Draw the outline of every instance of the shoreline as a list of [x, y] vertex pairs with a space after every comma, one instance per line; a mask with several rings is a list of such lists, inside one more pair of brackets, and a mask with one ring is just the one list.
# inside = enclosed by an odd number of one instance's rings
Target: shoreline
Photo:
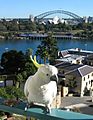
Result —
[[[25, 39], [28, 40], [26, 39], [31, 40], [40, 40], [48, 38], [47, 37], [46, 35], [45, 37], [43, 36], [38, 35], [40, 36], [35, 35], [37, 36], [33, 35], [35, 36], [28, 36], [24, 37], [20, 36], [21, 37], [16, 36], [12, 37], [7, 37], [3, 36], [1, 37], [0, 35], [0, 40], [21, 40]], [[81, 37], [67, 36], [62, 35], [58, 36], [60, 35], [54, 35], [56, 36], [53, 35], [54, 38], [58, 40], [60, 39], [64, 40], [62, 39], [67, 39], [72, 40], [70, 39], [75, 40], [87, 40], [87, 39], [89, 40], [93, 40], [93, 38], [87, 38], [89, 37], [85, 38], [87, 37]]]

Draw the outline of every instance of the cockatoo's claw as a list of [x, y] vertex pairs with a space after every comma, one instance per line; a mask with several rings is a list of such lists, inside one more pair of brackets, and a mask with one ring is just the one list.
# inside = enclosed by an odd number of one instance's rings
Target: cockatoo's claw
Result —
[[28, 107], [27, 109], [27, 105], [25, 108], [25, 111], [27, 111]]
[[34, 103], [32, 101], [30, 104], [30, 107], [33, 107], [34, 105]]
[[32, 101], [29, 105], [29, 103], [26, 104], [25, 111], [27, 111], [27, 109], [32, 107], [33, 105], [34, 107], [34, 103]]
[[25, 110], [26, 112], [29, 107], [28, 103], [27, 105], [26, 103]]
[[46, 106], [43, 112], [44, 113], [46, 114], [51, 113], [51, 110]]
[[45, 110], [48, 112], [46, 113], [50, 113], [50, 110], [49, 109]]

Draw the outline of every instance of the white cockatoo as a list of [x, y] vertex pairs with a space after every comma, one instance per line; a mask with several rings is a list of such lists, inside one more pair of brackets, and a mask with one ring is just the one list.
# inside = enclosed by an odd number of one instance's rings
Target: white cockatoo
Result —
[[55, 66], [49, 65], [45, 65], [43, 64], [41, 65], [36, 62], [36, 58], [34, 58], [34, 61], [30, 55], [32, 61], [33, 61], [34, 64], [38, 67], [38, 71], [33, 75], [28, 78], [25, 84], [24, 88], [24, 92], [26, 97], [28, 101], [28, 103], [34, 103], [34, 104], [36, 103], [45, 105], [47, 112], [51, 112], [51, 104], [56, 96], [57, 92], [57, 87], [58, 75], [57, 77], [58, 72], [57, 68]]

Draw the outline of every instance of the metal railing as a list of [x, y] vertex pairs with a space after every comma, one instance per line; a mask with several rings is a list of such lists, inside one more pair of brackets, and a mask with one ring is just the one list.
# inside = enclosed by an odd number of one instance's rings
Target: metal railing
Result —
[[93, 120], [93, 116], [92, 115], [88, 115], [74, 112], [68, 111], [57, 109], [52, 109], [50, 114], [47, 114], [43, 113], [43, 109], [37, 107], [33, 108], [35, 107], [27, 109], [27, 111], [25, 111], [25, 109], [26, 103], [22, 102], [19, 103], [13, 106], [9, 106], [5, 105], [0, 102], [0, 110], [6, 112], [13, 113], [26, 116], [35, 118], [41, 120], [66, 120], [71, 119], [69, 120], [76, 119], [81, 119], [79, 120], [84, 119], [91, 119]]

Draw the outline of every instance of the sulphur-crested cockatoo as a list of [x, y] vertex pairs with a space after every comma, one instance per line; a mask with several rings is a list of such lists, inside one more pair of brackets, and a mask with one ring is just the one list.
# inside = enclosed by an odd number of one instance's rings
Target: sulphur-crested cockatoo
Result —
[[[33, 101], [33, 103], [44, 104], [46, 107], [47, 112], [51, 112], [51, 103], [52, 103], [54, 98], [56, 97], [57, 91], [57, 87], [58, 75], [57, 77], [58, 72], [57, 68], [55, 66], [49, 65], [40, 65], [38, 68], [38, 70], [34, 75], [29, 77], [26, 82], [25, 84], [24, 91], [26, 97], [28, 101], [28, 103], [32, 103]], [[34, 62], [36, 62], [35, 59]], [[38, 62], [37, 64], [39, 65]]]

